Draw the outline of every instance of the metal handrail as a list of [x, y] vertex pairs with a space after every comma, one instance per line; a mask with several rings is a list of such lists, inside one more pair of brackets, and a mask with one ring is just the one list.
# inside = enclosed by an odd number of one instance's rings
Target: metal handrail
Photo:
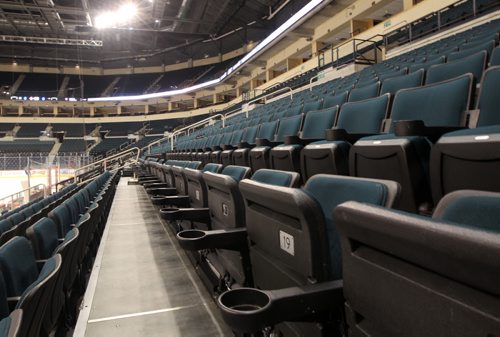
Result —
[[76, 182], [78, 176], [79, 176], [78, 172], [80, 172], [97, 165], [104, 163], [104, 167], [105, 167], [105, 163], [113, 159], [122, 157], [126, 154], [136, 151], [137, 151], [137, 153], [135, 161], [138, 161], [141, 151], [138, 147], [134, 147], [121, 152], [120, 152], [109, 157], [104, 158], [100, 160], [76, 169], [74, 173], [74, 178]]
[[[35, 185], [17, 192], [7, 196], [0, 198], [0, 203], [1, 205], [4, 200], [11, 198], [11, 204], [13, 201], [13, 197], [19, 195], [36, 188], [42, 186], [43, 196], [45, 197], [47, 193], [46, 186], [45, 184], [38, 184], [36, 185]], [[28, 201], [29, 203], [30, 199], [31, 194], [29, 192], [28, 194]]]
[[257, 101], [259, 101], [263, 99], [265, 99], [269, 96], [276, 95], [276, 94], [281, 92], [288, 91], [290, 92], [290, 98], [293, 99], [293, 89], [290, 87], [284, 87], [282, 88], [277, 90], [273, 92], [252, 100], [247, 103], [249, 105]]
[[205, 124], [205, 123], [217, 118], [218, 117], [224, 118], [225, 117], [221, 114], [218, 114], [211, 116], [192, 124], [178, 130], [177, 130], [170, 134], [143, 147], [141, 150], [142, 151], [146, 149], [150, 152], [151, 148], [156, 145], [162, 143], [167, 140], [171, 140], [175, 137], [178, 136], [179, 133], [187, 131], [188, 129], [196, 127]]

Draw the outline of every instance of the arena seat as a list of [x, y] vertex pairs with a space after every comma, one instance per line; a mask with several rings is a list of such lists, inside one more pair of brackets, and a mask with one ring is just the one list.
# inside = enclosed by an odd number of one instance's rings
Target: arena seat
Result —
[[273, 147], [270, 152], [270, 164], [273, 169], [285, 171], [294, 171], [300, 173], [300, 153], [304, 146], [312, 142], [325, 138], [325, 130], [333, 127], [337, 116], [338, 106], [334, 106], [323, 110], [310, 112], [305, 116], [302, 131], [300, 131], [298, 136], [287, 136], [284, 141], [284, 144]]
[[[235, 287], [252, 284], [250, 267], [248, 259], [248, 250], [246, 242], [245, 211], [242, 198], [237, 184], [249, 176], [249, 168], [237, 167], [232, 167], [234, 174], [224, 169], [222, 174], [203, 174], [208, 188], [208, 203], [211, 219], [211, 230], [206, 231], [196, 230], [189, 230], [177, 232], [177, 237], [181, 246], [186, 249], [195, 251], [208, 250], [204, 257], [217, 271], [215, 286], [222, 285], [218, 291]], [[290, 187], [298, 186], [300, 176], [294, 172], [262, 169], [254, 173], [251, 180], [266, 184]], [[232, 175], [223, 175], [228, 173]]]
[[[287, 136], [296, 136], [300, 130], [303, 118], [302, 114], [294, 116], [281, 119], [276, 131], [276, 135], [270, 133], [264, 136], [269, 138], [263, 138], [259, 137], [256, 142], [257, 146], [249, 151], [249, 156], [250, 166], [253, 172], [263, 168], [270, 168], [270, 154], [272, 147], [282, 144]], [[262, 124], [261, 130], [265, 127]]]
[[[219, 297], [218, 304], [222, 311], [223, 318], [230, 327], [239, 332], [254, 333], [266, 330], [282, 336], [333, 336], [342, 334], [342, 308], [343, 304], [342, 287], [342, 272], [340, 244], [335, 222], [332, 217], [332, 211], [338, 205], [346, 201], [351, 200], [390, 207], [398, 196], [399, 186], [395, 182], [326, 175], [316, 175], [310, 179], [302, 189], [267, 185], [250, 180], [245, 180], [240, 183], [240, 189], [244, 199], [251, 264], [254, 283], [254, 289], [247, 288], [230, 290]], [[254, 309], [246, 311], [247, 306]]]
[[475, 189], [500, 192], [500, 184], [498, 178], [498, 173], [500, 169], [500, 153], [499, 149], [500, 133], [500, 114], [498, 110], [500, 102], [498, 91], [500, 84], [500, 66], [489, 68], [484, 74], [476, 108], [479, 112], [475, 128], [457, 131], [443, 135], [432, 148], [430, 166], [434, 201], [438, 202], [441, 197], [453, 191], [463, 189]]
[[467, 74], [457, 78], [421, 87], [401, 90], [396, 94], [391, 112], [392, 123], [389, 134], [361, 138], [350, 149], [350, 175], [354, 176], [393, 180], [398, 182], [402, 187], [402, 194], [397, 208], [414, 212], [420, 211], [425, 212], [432, 208], [432, 202], [428, 169], [431, 143], [436, 141], [446, 131], [464, 127], [466, 114], [470, 106], [473, 78], [473, 74]]
[[499, 280], [497, 257], [500, 253], [500, 194], [468, 190], [454, 192], [444, 197], [437, 206], [432, 218], [424, 217], [353, 202], [342, 204], [333, 213], [340, 234], [344, 275], [344, 294], [346, 301], [346, 312], [350, 335], [362, 335], [391, 337], [402, 336], [466, 336], [471, 335], [494, 336], [500, 331]]
[[471, 55], [452, 62], [450, 62], [443, 64], [435, 65], [429, 68], [427, 72], [425, 84], [430, 84], [444, 81], [468, 73], [472, 73], [476, 82], [480, 81], [487, 62], [487, 55], [486, 51], [481, 51]]
[[381, 90], [380, 91], [380, 95], [388, 93], [393, 97], [398, 90], [422, 86], [425, 72], [422, 68], [410, 74], [388, 78], [382, 82]]
[[352, 102], [364, 100], [371, 98], [376, 97], [379, 95], [380, 86], [380, 82], [375, 82], [375, 83], [367, 85], [363, 87], [357, 87], [351, 90], [349, 94], [348, 101], [348, 102]]
[[44, 316], [44, 312], [51, 309], [51, 297], [60, 269], [62, 261], [61, 256], [57, 254], [46, 261], [39, 272], [29, 241], [25, 238], [19, 237], [15, 237], [0, 247], [0, 266], [5, 282], [7, 295], [16, 299], [12, 305], [17, 309], [22, 309], [25, 324], [21, 324], [20, 336], [38, 336], [40, 332]]
[[345, 103], [341, 108], [336, 125], [331, 136], [327, 135], [326, 140], [311, 143], [307, 145], [302, 149], [300, 157], [301, 163], [301, 174], [304, 182], [314, 175], [322, 173], [347, 175], [349, 172], [348, 164], [349, 160], [349, 150], [352, 142], [356, 139], [368, 134], [377, 134], [381, 132], [382, 123], [388, 114], [390, 95], [385, 93], [384, 95], [362, 101]]

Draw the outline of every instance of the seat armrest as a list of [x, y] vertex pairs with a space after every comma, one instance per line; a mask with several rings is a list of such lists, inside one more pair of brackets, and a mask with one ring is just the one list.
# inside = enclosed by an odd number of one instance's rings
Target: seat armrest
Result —
[[248, 142], [240, 142], [237, 147], [239, 149], [249, 148], [253, 148], [255, 145], [247, 143]]
[[306, 145], [312, 142], [317, 141], [317, 139], [303, 139], [297, 136], [285, 136], [284, 143], [286, 145], [292, 145], [296, 144], [305, 146]]
[[257, 138], [256, 141], [256, 146], [261, 146], [274, 147], [281, 144], [280, 142], [273, 142], [266, 139]]
[[193, 221], [208, 223], [210, 222], [210, 215], [209, 208], [165, 208], [160, 210], [160, 214], [162, 218], [171, 221], [176, 221], [180, 220]]
[[344, 303], [343, 292], [343, 283], [339, 280], [297, 287], [265, 291], [253, 288], [241, 288], [229, 290], [218, 297], [217, 304], [221, 310], [223, 319], [233, 330], [245, 333], [252, 333], [260, 331], [267, 327], [271, 327], [281, 322], [290, 321], [302, 321], [307, 320], [314, 316], [328, 311], [341, 312]]
[[326, 129], [325, 132], [325, 139], [328, 141], [346, 141], [352, 144], [353, 144], [361, 138], [373, 135], [374, 134], [349, 133], [344, 129]]
[[163, 205], [174, 206], [180, 208], [186, 208], [190, 206], [190, 200], [189, 196], [183, 195], [179, 195], [181, 196], [167, 196], [163, 199], [162, 203]]
[[431, 126], [433, 127], [426, 126], [422, 120], [402, 120], [394, 122], [394, 129], [395, 135], [399, 137], [412, 136], [421, 136], [426, 137], [433, 143], [437, 141], [443, 134], [454, 131], [460, 130], [466, 127], [446, 126], [443, 127], [439, 126]]
[[180, 246], [187, 250], [194, 250], [194, 251], [206, 249], [224, 249], [236, 251], [242, 251], [247, 249], [247, 233], [246, 228], [238, 228], [230, 230], [211, 230], [207, 231], [199, 230], [185, 230], [176, 234], [179, 241]]

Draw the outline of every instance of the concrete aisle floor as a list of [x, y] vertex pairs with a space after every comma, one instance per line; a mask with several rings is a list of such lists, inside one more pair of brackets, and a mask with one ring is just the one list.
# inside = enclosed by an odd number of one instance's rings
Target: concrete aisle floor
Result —
[[74, 335], [76, 337], [148, 337], [163, 336], [232, 336], [230, 332], [221, 320], [217, 308], [201, 283], [184, 253], [165, 226], [141, 185], [127, 185], [128, 178], [122, 178], [119, 183], [106, 228], [96, 260]]

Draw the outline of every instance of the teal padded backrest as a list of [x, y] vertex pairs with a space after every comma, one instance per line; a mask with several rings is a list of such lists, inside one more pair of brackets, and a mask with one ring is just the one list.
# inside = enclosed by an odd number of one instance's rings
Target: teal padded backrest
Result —
[[223, 138], [221, 140], [219, 144], [214, 144], [217, 145], [221, 144], [225, 145], [229, 145], [232, 137], [232, 132], [226, 132], [225, 134], [224, 132]]
[[264, 169], [260, 169], [255, 172], [251, 178], [251, 180], [267, 184], [285, 187], [289, 187], [294, 186], [298, 177], [296, 173], [289, 172], [276, 170]]
[[0, 234], [12, 228], [11, 222], [5, 219], [0, 221]]
[[469, 108], [472, 85], [472, 75], [466, 74], [458, 78], [438, 83], [417, 88], [405, 89], [399, 91], [395, 97], [392, 109], [391, 118], [393, 121], [404, 120], [422, 120], [426, 126], [461, 126], [461, 114]]
[[231, 142], [230, 140], [230, 145], [232, 145], [234, 146], [239, 144], [242, 138], [243, 134], [245, 130], [243, 129], [239, 129], [241, 130], [234, 131], [232, 135]]
[[464, 45], [459, 48], [461, 49], [457, 52], [450, 53], [447, 58], [447, 62], [464, 59], [480, 51], [486, 51], [487, 55], [491, 55], [492, 51], [495, 46], [495, 40], [489, 40], [491, 41], [484, 42], [484, 41], [479, 44], [474, 44], [471, 46]]
[[333, 127], [337, 114], [338, 110], [338, 106], [334, 106], [320, 111], [314, 111], [310, 112], [306, 115], [304, 120], [304, 124], [301, 137], [303, 139], [323, 139], [325, 136], [325, 130]]
[[390, 78], [399, 77], [407, 74], [407, 68], [405, 68], [397, 71], [395, 71], [387, 72], [379, 74], [378, 79], [382, 82]]
[[249, 168], [240, 166], [228, 165], [222, 170], [221, 174], [226, 175], [231, 177], [237, 182], [238, 182], [244, 178], [249, 171]]
[[[8, 297], [4, 278], [1, 272], [0, 274], [0, 319], [2, 319], [6, 317], [10, 314], [10, 311], [8, 305], [7, 297]], [[0, 336], [9, 336], [6, 334], [0, 334]]]
[[328, 108], [336, 106], [340, 106], [346, 102], [348, 97], [349, 92], [348, 91], [344, 91], [334, 96], [327, 96], [324, 100], [323, 108]]
[[54, 221], [49, 218], [42, 218], [33, 225], [32, 228], [36, 238], [38, 250], [40, 254], [40, 259], [47, 259], [51, 257], [55, 249], [59, 243], [58, 239], [59, 235], [58, 231], [57, 226]]
[[422, 85], [425, 71], [423, 69], [419, 69], [411, 74], [389, 78], [383, 81], [380, 94], [382, 95], [388, 93], [394, 95], [398, 90], [408, 88], [418, 87]]
[[414, 64], [409, 66], [409, 72], [411, 73], [420, 69], [428, 70], [431, 66], [438, 64], [441, 64], [445, 62], [445, 56], [440, 56], [434, 59], [426, 61], [428, 62], [418, 64]]
[[8, 222], [9, 220], [13, 226], [18, 224], [25, 220], [25, 217], [23, 213], [19, 212], [20, 213], [15, 213], [11, 215], [7, 218]]
[[285, 116], [293, 116], [301, 114], [302, 110], [302, 104], [298, 104], [298, 103], [286, 108], [286, 111]]
[[222, 169], [224, 167], [220, 164], [209, 163], [205, 165], [202, 171], [205, 172], [219, 173]]
[[345, 103], [340, 111], [336, 127], [340, 129], [344, 129], [349, 133], [371, 134], [380, 132], [382, 122], [386, 115], [388, 110], [390, 98], [389, 93], [381, 96], [357, 102], [351, 102]]
[[297, 135], [300, 129], [302, 120], [302, 115], [298, 115], [292, 117], [284, 118], [280, 120], [278, 129], [276, 135], [276, 141], [281, 142], [283, 142], [286, 136], [292, 136]]
[[493, 50], [490, 60], [490, 66], [496, 66], [500, 65], [500, 47], [498, 47]]
[[500, 83], [500, 66], [489, 68], [485, 73], [481, 84], [480, 95], [477, 108], [480, 109], [480, 113], [477, 125], [478, 126], [500, 125], [500, 97], [499, 93]]
[[322, 108], [323, 102], [322, 100], [315, 100], [317, 101], [313, 101], [305, 102], [303, 106], [302, 112], [305, 114], [306, 114], [310, 111], [314, 111], [319, 110]]
[[455, 223], [466, 227], [483, 229], [500, 233], [500, 193], [473, 191], [463, 190], [453, 192], [447, 195], [441, 200], [434, 213], [433, 218]]
[[19, 296], [38, 278], [38, 270], [33, 252], [30, 243], [26, 238], [17, 236], [10, 240], [1, 247], [0, 248], [0, 267], [5, 281], [8, 297]]
[[[69, 210], [71, 215], [71, 223], [69, 224], [75, 224], [78, 219], [79, 215], [81, 212], [80, 207], [77, 200], [73, 197], [67, 199], [64, 203]], [[62, 234], [65, 234], [67, 230], [71, 229], [67, 225], [66, 231]]]
[[190, 161], [192, 162], [188, 162], [185, 167], [188, 168], [193, 169], [197, 169], [201, 166], [201, 162], [199, 161]]
[[475, 54], [459, 60], [448, 63], [437, 65], [430, 67], [427, 73], [426, 84], [430, 84], [440, 82], [468, 73], [472, 73], [477, 81], [481, 79], [486, 63], [486, 58], [487, 54], [484, 50]]
[[60, 226], [59, 230], [60, 236], [61, 237], [68, 231], [72, 223], [73, 224], [74, 224], [70, 210], [65, 204], [61, 204], [51, 211], [50, 216], [55, 218], [57, 222], [58, 222]]
[[371, 84], [366, 86], [353, 89], [351, 91], [349, 95], [348, 101], [351, 102], [363, 100], [374, 97], [378, 96], [380, 87], [380, 82], [375, 82], [377, 83]]
[[61, 263], [61, 255], [56, 255], [52, 257], [45, 261], [41, 270], [36, 279], [31, 285], [27, 287], [16, 306], [16, 308], [22, 308], [24, 303], [25, 297], [30, 291], [48, 278], [52, 274], [57, 270], [60, 269]]
[[342, 279], [341, 248], [338, 233], [333, 219], [332, 212], [334, 208], [344, 202], [350, 201], [354, 201], [378, 205], [385, 205], [389, 192], [387, 186], [381, 183], [353, 178], [341, 177], [330, 175], [319, 174], [314, 176], [309, 179], [302, 190], [316, 200], [322, 209], [325, 220], [330, 251], [331, 263], [331, 271], [334, 279]]
[[258, 131], [259, 129], [259, 125], [253, 125], [255, 126], [250, 126], [245, 129], [244, 134], [242, 140], [242, 142], [245, 142], [251, 144], [255, 143], [255, 139]]
[[24, 215], [24, 218], [27, 219], [31, 217], [34, 213], [34, 211], [32, 207], [30, 206], [28, 207], [27, 207], [20, 212]]
[[271, 121], [273, 122], [269, 122], [261, 124], [257, 138], [271, 140], [273, 140], [276, 132], [276, 129], [278, 125], [278, 121]]

